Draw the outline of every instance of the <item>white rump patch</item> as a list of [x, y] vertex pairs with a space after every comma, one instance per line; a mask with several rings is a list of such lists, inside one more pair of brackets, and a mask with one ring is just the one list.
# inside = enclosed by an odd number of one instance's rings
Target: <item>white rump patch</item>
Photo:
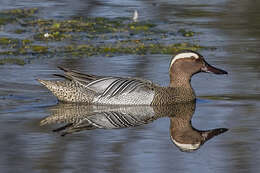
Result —
[[200, 147], [200, 143], [194, 144], [186, 144], [180, 143], [175, 140], [172, 138], [172, 140], [176, 146], [178, 146], [181, 150], [185, 151], [189, 151], [198, 149]]
[[200, 58], [199, 57], [199, 55], [195, 53], [191, 52], [189, 53], [182, 53], [178, 54], [173, 58], [170, 65], [171, 68], [172, 64], [174, 64], [175, 61], [179, 59], [186, 58], [190, 58], [194, 57], [196, 59]]

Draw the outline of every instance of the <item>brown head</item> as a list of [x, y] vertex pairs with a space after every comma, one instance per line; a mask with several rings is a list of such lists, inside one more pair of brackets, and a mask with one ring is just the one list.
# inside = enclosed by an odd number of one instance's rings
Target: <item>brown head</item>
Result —
[[179, 53], [174, 56], [173, 57], [170, 64], [169, 71], [171, 83], [171, 85], [175, 84], [176, 85], [187, 82], [189, 82], [192, 76], [192, 75], [196, 74], [200, 72], [212, 73], [217, 74], [227, 74], [227, 72], [225, 71], [212, 66], [206, 62], [203, 56], [198, 53], [194, 51], [188, 50], [186, 50]]

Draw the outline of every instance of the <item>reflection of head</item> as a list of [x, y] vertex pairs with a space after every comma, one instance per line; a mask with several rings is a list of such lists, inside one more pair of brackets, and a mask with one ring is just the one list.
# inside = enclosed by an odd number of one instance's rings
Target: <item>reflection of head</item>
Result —
[[184, 143], [180, 143], [173, 139], [171, 135], [172, 142], [182, 151], [189, 152], [187, 151], [192, 151], [196, 150], [200, 147], [201, 143], [197, 143], [193, 144], [192, 143], [188, 144]]
[[227, 131], [229, 129], [221, 128], [217, 128], [219, 129], [215, 129], [204, 131], [200, 131], [196, 129], [193, 129], [193, 131], [185, 131], [181, 132], [181, 131], [176, 132], [176, 133], [180, 132], [181, 133], [177, 135], [176, 136], [172, 130], [171, 131], [171, 139], [172, 141], [181, 151], [190, 152], [194, 151], [200, 148], [201, 144], [202, 145], [208, 140], [218, 135]]
[[209, 130], [201, 131], [193, 127], [191, 123], [191, 119], [194, 113], [195, 103], [192, 103], [188, 104], [183, 104], [178, 106], [178, 111], [175, 111], [175, 115], [171, 117], [170, 118], [170, 134], [172, 142], [182, 151], [184, 151], [188, 152], [196, 150], [208, 140], [218, 135], [227, 131], [227, 129], [223, 128]]

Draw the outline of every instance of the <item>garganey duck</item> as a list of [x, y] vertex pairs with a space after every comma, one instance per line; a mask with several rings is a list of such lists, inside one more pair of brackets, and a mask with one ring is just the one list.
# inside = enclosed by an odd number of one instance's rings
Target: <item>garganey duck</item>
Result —
[[227, 72], [212, 66], [206, 62], [202, 55], [194, 51], [187, 50], [173, 56], [170, 63], [169, 70], [170, 81], [169, 86], [166, 87], [160, 86], [148, 80], [132, 77], [96, 76], [98, 75], [87, 74], [61, 67], [58, 67], [66, 73], [63, 75], [57, 75], [66, 79], [62, 81], [37, 80], [42, 84], [48, 88], [60, 101], [67, 102], [83, 102], [88, 104], [111, 105], [167, 105], [182, 102], [187, 102], [195, 100], [196, 97], [194, 91], [191, 86], [190, 82], [193, 75], [202, 72], [218, 74], [227, 74]]

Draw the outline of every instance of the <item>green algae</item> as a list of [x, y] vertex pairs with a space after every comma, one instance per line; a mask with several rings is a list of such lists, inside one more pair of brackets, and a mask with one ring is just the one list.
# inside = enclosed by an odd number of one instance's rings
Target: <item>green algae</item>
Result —
[[18, 39], [14, 39], [5, 37], [1, 37], [0, 40], [0, 45], [9, 45], [18, 43]]
[[[147, 31], [151, 32], [151, 28], [155, 27], [156, 25], [148, 22], [134, 23], [127, 21], [129, 23], [124, 23], [123, 19], [122, 18], [110, 19], [98, 17], [96, 18], [84, 18], [65, 20], [62, 21], [58, 20], [40, 20], [38, 19], [30, 21], [27, 21], [26, 25], [28, 26], [32, 26], [37, 27], [41, 34], [37, 33], [35, 36], [36, 39], [41, 40], [45, 40], [44, 34], [49, 32], [52, 36], [47, 39], [62, 40], [64, 39], [58, 39], [61, 38], [71, 38], [70, 33], [74, 33], [85, 32], [94, 35], [110, 33], [116, 33], [125, 32], [125, 33], [134, 31], [137, 32], [143, 31]], [[54, 33], [60, 33], [55, 36], [54, 35]]]
[[21, 34], [27, 31], [24, 29], [17, 29], [13, 32], [16, 34]]
[[23, 39], [25, 40], [21, 40], [22, 44], [23, 45], [27, 45], [32, 43], [32, 41], [28, 39]]
[[132, 30], [133, 31], [147, 31], [154, 27], [156, 27], [156, 26], [155, 24], [142, 22], [140, 23], [135, 22], [133, 23], [128, 24], [128, 28]]
[[15, 9], [7, 10], [0, 12], [0, 25], [4, 25], [9, 23], [18, 22], [19, 22], [20, 19], [22, 19], [34, 16], [38, 11], [38, 9], [36, 8], [29, 8], [27, 9]]
[[5, 37], [1, 37], [3, 38], [0, 38], [0, 45], [3, 50], [4, 51], [0, 51], [0, 55], [18, 55], [27, 53], [27, 49], [30, 49], [33, 42], [34, 41], [32, 41], [28, 39], [24, 39], [24, 40], [9, 38]]
[[193, 37], [195, 34], [195, 32], [188, 30], [184, 29], [180, 29], [179, 28], [178, 33], [182, 34], [182, 36], [187, 37]]
[[38, 8], [29, 8], [23, 9], [17, 8], [19, 9], [13, 9], [4, 11], [1, 13], [0, 14], [12, 15], [13, 16], [22, 18], [30, 16], [34, 16], [33, 15], [38, 12]]
[[62, 33], [58, 31], [50, 33], [47, 32], [45, 33], [38, 33], [34, 35], [34, 39], [40, 41], [62, 41], [66, 39], [71, 39], [72, 37], [72, 35], [70, 34]]
[[135, 54], [139, 55], [152, 54], [173, 54], [182, 50], [190, 49], [195, 51], [204, 47], [201, 46], [196, 44], [184, 43], [179, 43], [166, 45], [162, 44], [149, 44], [147, 45], [141, 42], [140, 42], [134, 45], [127, 45], [115, 44], [111, 45], [95, 46], [87, 44], [79, 45], [70, 45], [63, 48], [57, 49], [56, 52], [60, 50], [75, 56], [85, 56], [100, 55], [111, 56], [114, 54]]
[[0, 38], [0, 44], [1, 48], [0, 57], [2, 60], [4, 56], [29, 56], [33, 58], [36, 58], [35, 54], [44, 55], [48, 55], [52, 54], [56, 56], [85, 57], [94, 56], [92, 55], [112, 56], [126, 54], [135, 54], [139, 55], [152, 54], [172, 54], [184, 49], [189, 49], [194, 50], [205, 49], [205, 47], [197, 44], [192, 40], [188, 38], [185, 38], [186, 42], [179, 43], [176, 39], [176, 36], [191, 37], [195, 35], [195, 32], [190, 30], [184, 29], [176, 30], [176, 32], [158, 29], [156, 22], [148, 21], [134, 22], [129, 18], [115, 18], [95, 17], [91, 18], [87, 17], [74, 17], [66, 20], [42, 19], [36, 16], [38, 9], [15, 9], [11, 10], [0, 12], [0, 24], [13, 23], [12, 25], [16, 25], [19, 27], [10, 30], [10, 33], [22, 34], [22, 39], [17, 39], [5, 37]]
[[0, 59], [0, 65], [11, 64], [21, 65], [25, 65], [26, 64], [24, 60], [23, 59], [15, 58], [2, 58], [4, 59]]
[[11, 42], [11, 39], [5, 37], [1, 37], [3, 38], [0, 38], [0, 44], [2, 45], [6, 45], [11, 44], [12, 40]]
[[15, 19], [13, 18], [0, 16], [0, 25], [4, 25], [13, 21], [15, 21]]
[[33, 52], [38, 53], [47, 53], [48, 51], [48, 47], [39, 45], [32, 45], [31, 48]]

